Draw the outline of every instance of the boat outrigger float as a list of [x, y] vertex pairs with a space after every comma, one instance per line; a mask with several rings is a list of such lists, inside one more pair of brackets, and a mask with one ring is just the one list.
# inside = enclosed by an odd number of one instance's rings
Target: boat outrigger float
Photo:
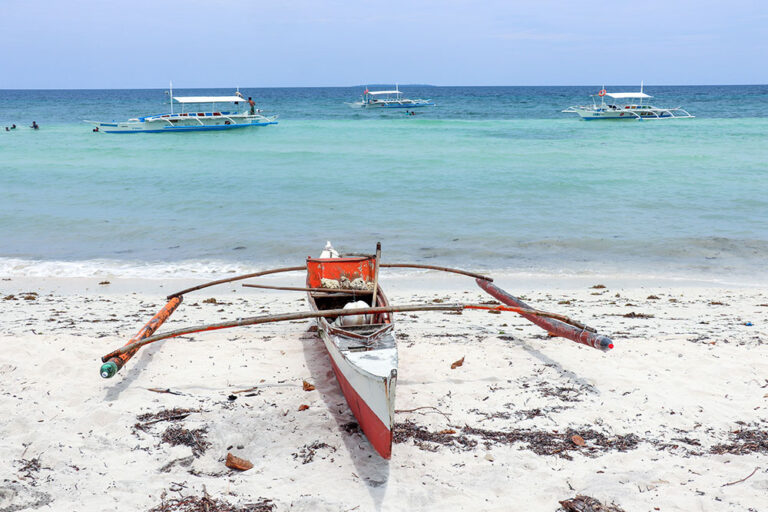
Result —
[[[316, 319], [319, 334], [330, 357], [331, 365], [348, 404], [362, 430], [376, 451], [384, 458], [391, 458], [395, 392], [398, 371], [398, 359], [393, 312], [487, 310], [517, 313], [555, 337], [561, 337], [604, 351], [613, 349], [613, 341], [588, 326], [564, 316], [535, 309], [493, 284], [492, 278], [464, 270], [420, 264], [382, 263], [380, 243], [374, 255], [340, 256], [329, 243], [319, 258], [308, 257], [305, 265], [267, 270], [213, 281], [186, 289], [167, 296], [168, 302], [125, 346], [102, 357], [101, 377], [111, 378], [145, 345], [169, 338], [195, 333], [248, 325], [312, 318]], [[278, 273], [306, 271], [306, 285], [302, 287], [279, 287], [254, 283], [242, 284], [247, 287], [307, 292], [310, 311], [248, 317], [225, 322], [187, 327], [160, 334], [154, 334], [177, 308], [186, 294], [216, 285]], [[425, 304], [391, 305], [378, 281], [380, 268], [413, 268], [443, 271], [472, 277], [482, 289], [498, 300], [501, 304]]]

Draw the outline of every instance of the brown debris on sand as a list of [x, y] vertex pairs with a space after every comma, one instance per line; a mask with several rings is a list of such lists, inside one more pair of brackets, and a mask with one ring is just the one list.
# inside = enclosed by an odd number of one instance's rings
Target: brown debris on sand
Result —
[[[613, 450], [624, 451], [635, 449], [641, 440], [635, 434], [610, 436], [585, 428], [577, 430], [569, 429], [562, 433], [517, 429], [509, 431], [496, 431], [464, 426], [459, 432], [449, 429], [433, 432], [422, 426], [407, 421], [394, 425], [393, 442], [402, 443], [412, 439], [420, 449], [428, 451], [437, 451], [440, 445], [453, 447], [463, 451], [472, 450], [481, 440], [488, 449], [493, 445], [509, 445], [519, 442], [527, 444], [526, 448], [538, 455], [556, 455], [570, 460], [571, 456], [566, 452], [577, 451], [588, 456], [594, 456], [599, 453]], [[579, 440], [578, 444], [574, 438]]]
[[624, 512], [623, 509], [614, 504], [608, 505], [603, 505], [598, 499], [583, 495], [578, 495], [571, 499], [564, 500], [559, 502], [565, 512]]
[[323, 442], [317, 441], [308, 445], [303, 446], [297, 453], [293, 453], [292, 455], [294, 459], [301, 459], [303, 464], [307, 464], [313, 461], [319, 449], [328, 449], [332, 453], [336, 451], [336, 448]]
[[623, 315], [622, 316], [626, 318], [632, 318], [647, 319], [654, 318], [653, 314], [631, 312]]
[[42, 469], [51, 469], [41, 466], [40, 460], [39, 456], [31, 459], [20, 459], [13, 462], [19, 466], [20, 479], [27, 480], [31, 483], [32, 486], [36, 485], [36, 474]]
[[207, 427], [191, 430], [186, 429], [180, 426], [169, 426], [161, 436], [162, 441], [173, 446], [182, 445], [188, 446], [192, 448], [192, 453], [197, 457], [205, 453], [210, 444], [206, 441]]
[[242, 471], [246, 471], [253, 468], [253, 464], [249, 461], [233, 455], [230, 453], [228, 453], [226, 459], [225, 465], [232, 469], [236, 469]]
[[[512, 444], [516, 442], [522, 442], [527, 443], [527, 448], [538, 455], [556, 455], [570, 460], [571, 456], [565, 452], [576, 451], [589, 456], [593, 456], [599, 453], [613, 450], [626, 451], [635, 449], [640, 440], [635, 434], [610, 436], [588, 429], [573, 430], [569, 429], [562, 433], [526, 430], [513, 430], [509, 432], [486, 430], [466, 426], [461, 430], [465, 433], [482, 437], [487, 447], [496, 444]], [[571, 440], [573, 436], [577, 436], [586, 444], [580, 447]]]
[[342, 431], [351, 434], [362, 434], [362, 431], [359, 426], [357, 422], [352, 421], [341, 425], [340, 427]]
[[150, 425], [165, 421], [178, 421], [184, 419], [192, 413], [200, 412], [200, 409], [194, 409], [174, 408], [164, 410], [154, 413], [148, 413], [137, 416], [138, 422], [133, 426], [134, 431], [139, 430], [147, 432]]
[[410, 421], [406, 421], [403, 423], [396, 423], [394, 427], [393, 438], [393, 443], [403, 443], [411, 439], [422, 450], [434, 452], [438, 450], [440, 445], [457, 447], [463, 451], [472, 449], [478, 444], [477, 440], [468, 437], [462, 434], [457, 435], [453, 433], [449, 433], [445, 430], [438, 432], [432, 432], [425, 427], [416, 424]]
[[161, 497], [161, 504], [149, 510], [148, 512], [271, 512], [276, 508], [271, 499], [261, 498], [255, 503], [251, 503], [238, 506], [227, 502], [221, 499], [211, 498], [205, 490], [203, 496], [190, 496], [167, 499], [164, 491]]
[[[710, 449], [710, 453], [717, 454], [722, 454], [726, 453], [736, 455], [740, 455], [754, 453], [763, 453], [768, 454], [768, 428], [764, 425], [754, 425], [753, 428], [743, 428], [731, 432], [731, 443], [715, 445]], [[742, 422], [738, 422], [742, 425], [747, 426]]]
[[575, 387], [563, 386], [550, 386], [548, 383], [542, 382], [539, 385], [539, 390], [543, 396], [547, 397], [556, 398], [564, 402], [579, 402], [583, 400], [583, 395], [590, 391], [589, 388], [581, 389]]

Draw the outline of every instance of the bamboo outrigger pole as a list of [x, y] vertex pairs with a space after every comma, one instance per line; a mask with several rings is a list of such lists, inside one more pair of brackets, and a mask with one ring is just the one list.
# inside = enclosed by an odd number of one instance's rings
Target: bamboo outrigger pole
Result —
[[[376, 304], [379, 267], [396, 268], [416, 268], [442, 271], [474, 277], [481, 288], [507, 306], [494, 306], [465, 304], [443, 305], [413, 305], [332, 310], [252, 317], [216, 324], [196, 326], [172, 331], [159, 335], [153, 335], [164, 321], [168, 319], [182, 301], [184, 294], [216, 285], [270, 274], [305, 270], [306, 266], [287, 267], [262, 271], [213, 281], [185, 289], [167, 297], [169, 301], [125, 346], [102, 357], [101, 377], [108, 378], [114, 376], [139, 349], [146, 344], [191, 333], [272, 322], [309, 318], [414, 311], [460, 311], [464, 309], [479, 309], [515, 312], [554, 335], [602, 350], [613, 349], [613, 343], [610, 338], [596, 333], [594, 329], [564, 316], [533, 309], [523, 302], [492, 284], [492, 279], [487, 276], [453, 268], [419, 264], [380, 263], [380, 244], [377, 244], [374, 274], [374, 287], [372, 305]], [[282, 287], [244, 284], [246, 286], [303, 291], [327, 291], [322, 289]], [[366, 294], [372, 292], [361, 290], [328, 290], [330, 292], [356, 294]]]
[[[473, 309], [503, 311], [561, 319], [561, 321], [571, 321], [567, 317], [528, 308], [504, 306], [494, 306], [475, 304], [418, 304], [416, 305], [390, 306], [383, 306], [364, 308], [339, 309], [247, 317], [232, 321], [188, 327], [136, 340], [102, 357], [102, 361], [106, 362], [127, 353], [134, 353], [143, 346], [154, 342], [200, 332], [267, 323], [323, 317], [332, 317], [384, 313], [424, 311], [450, 311], [459, 312], [466, 309]], [[101, 374], [107, 379], [114, 374], [108, 375]]]
[[[174, 297], [181, 296], [187, 293], [220, 284], [277, 273], [306, 270], [306, 266], [294, 266], [268, 270], [236, 276], [228, 278], [213, 281], [188, 288], [167, 296], [169, 300]], [[491, 282], [494, 279], [484, 275], [453, 268], [429, 265], [419, 264], [391, 263], [379, 263], [377, 267], [394, 268], [415, 268], [435, 270], [459, 274]]]
[[613, 349], [614, 345], [610, 338], [596, 333], [595, 330], [583, 325], [572, 322], [567, 322], [560, 318], [554, 317], [547, 318], [543, 315], [538, 315], [526, 310], [530, 310], [529, 305], [487, 281], [476, 279], [478, 286], [495, 298], [511, 307], [521, 308], [520, 314], [529, 321], [546, 330], [553, 336], [562, 337], [584, 345], [605, 351]]
[[167, 299], [183, 295], [190, 292], [206, 288], [212, 286], [245, 279], [277, 273], [306, 270], [306, 265], [301, 266], [287, 267], [257, 272], [213, 281], [185, 289], [173, 294], [167, 296]]
[[[150, 338], [154, 333], [175, 310], [182, 301], [182, 296], [176, 296], [171, 298], [167, 304], [140, 329], [138, 333], [128, 341], [124, 348], [129, 347], [144, 339]], [[128, 349], [119, 353], [113, 353], [108, 357], [102, 358], [103, 365], [101, 366], [100, 373], [103, 378], [109, 378], [115, 375], [138, 350], [138, 346], [134, 349]]]
[[494, 280], [491, 277], [459, 269], [431, 265], [419, 264], [393, 263], [381, 263], [379, 267], [392, 268], [414, 268], [435, 270], [459, 274], [491, 282]]
[[[460, 305], [410, 305], [405, 306], [366, 308], [337, 309], [312, 312], [304, 312], [248, 317], [225, 322], [188, 327], [153, 336], [148, 337], [134, 341], [102, 357], [102, 361], [106, 362], [115, 357], [119, 357], [123, 354], [136, 351], [147, 344], [166, 339], [200, 332], [267, 323], [322, 317], [342, 316], [381, 313], [421, 311], [460, 311], [464, 307]], [[114, 376], [102, 374], [103, 377], [108, 378]]]

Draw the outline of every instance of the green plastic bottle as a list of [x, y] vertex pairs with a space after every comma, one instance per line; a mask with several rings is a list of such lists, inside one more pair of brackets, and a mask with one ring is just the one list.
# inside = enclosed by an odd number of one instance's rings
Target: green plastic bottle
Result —
[[108, 361], [110, 362], [105, 363], [101, 366], [100, 373], [101, 377], [105, 379], [113, 377], [117, 373], [118, 369], [117, 365], [112, 361]]

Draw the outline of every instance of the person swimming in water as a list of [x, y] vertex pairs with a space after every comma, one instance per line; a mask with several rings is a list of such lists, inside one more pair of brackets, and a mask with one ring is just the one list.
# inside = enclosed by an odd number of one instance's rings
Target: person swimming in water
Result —
[[35, 122], [37, 121], [33, 121], [31, 127], [32, 129], [37, 130], [39, 129], [39, 125]]

